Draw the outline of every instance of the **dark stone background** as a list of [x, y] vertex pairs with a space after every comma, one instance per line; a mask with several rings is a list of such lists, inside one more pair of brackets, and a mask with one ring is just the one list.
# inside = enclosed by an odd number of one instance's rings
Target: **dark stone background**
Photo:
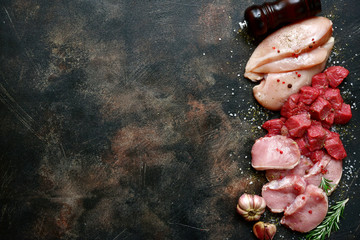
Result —
[[[0, 239], [253, 239], [252, 226], [235, 213], [237, 198], [245, 191], [259, 194], [265, 179], [262, 172], [255, 172], [250, 166], [250, 152], [253, 141], [265, 134], [259, 127], [263, 122], [278, 115], [262, 108], [253, 99], [251, 89], [255, 85], [243, 77], [244, 67], [256, 45], [236, 32], [246, 6], [263, 1], [164, 1], [150, 0], [136, 1], [92, 0], [2, 0], [0, 6], [0, 53], [1, 57], [0, 78], [0, 162]], [[334, 24], [335, 47], [327, 66], [342, 65], [350, 69], [350, 75], [341, 86], [345, 101], [352, 105], [354, 117], [348, 125], [334, 128], [340, 133], [349, 156], [344, 160], [344, 175], [339, 187], [330, 198], [330, 203], [350, 197], [340, 229], [331, 239], [359, 239], [360, 214], [358, 177], [359, 119], [358, 104], [360, 65], [360, 30], [359, 5], [356, 0], [323, 0], [322, 15], [330, 18]], [[276, 239], [297, 239], [302, 236], [279, 225]], [[279, 216], [266, 213], [263, 220], [279, 223]]]

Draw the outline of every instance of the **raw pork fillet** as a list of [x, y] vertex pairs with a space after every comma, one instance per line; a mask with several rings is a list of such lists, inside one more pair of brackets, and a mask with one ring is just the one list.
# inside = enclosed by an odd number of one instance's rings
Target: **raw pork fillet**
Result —
[[287, 137], [279, 135], [275, 135], [277, 136], [265, 137], [256, 140], [251, 152], [252, 156], [252, 166], [257, 170], [280, 169], [291, 169], [295, 167], [299, 163], [300, 157], [300, 151], [295, 141]]
[[292, 230], [300, 232], [306, 232], [310, 231], [316, 227], [322, 222], [326, 215], [328, 210], [328, 199], [324, 191], [316, 186], [312, 185], [308, 185], [306, 188], [305, 193], [297, 196], [294, 202], [285, 210], [284, 215], [281, 220], [281, 224], [288, 226]]
[[272, 212], [277, 213], [283, 212], [290, 204], [292, 204], [297, 196], [305, 192], [306, 184], [305, 180], [301, 177], [294, 175], [292, 176], [287, 176], [280, 180], [274, 180], [264, 185], [262, 189], [262, 196], [265, 200], [267, 206]]

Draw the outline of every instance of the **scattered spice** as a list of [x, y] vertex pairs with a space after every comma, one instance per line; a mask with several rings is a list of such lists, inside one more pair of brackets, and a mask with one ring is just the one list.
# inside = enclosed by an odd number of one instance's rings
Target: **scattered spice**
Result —
[[277, 79], [277, 82], [280, 82], [280, 79]]
[[296, 75], [299, 77], [301, 77], [301, 74]]
[[310, 50], [312, 48], [314, 47], [311, 45], [309, 45]]
[[292, 88], [292, 84], [288, 84], [287, 88], [288, 86], [288, 88]]
[[277, 49], [274, 47], [272, 47], [272, 49]]
[[311, 214], [312, 214], [312, 210], [307, 211]]
[[277, 50], [278, 53], [280, 53], [280, 50]]
[[282, 84], [285, 84], [285, 82], [282, 82]]

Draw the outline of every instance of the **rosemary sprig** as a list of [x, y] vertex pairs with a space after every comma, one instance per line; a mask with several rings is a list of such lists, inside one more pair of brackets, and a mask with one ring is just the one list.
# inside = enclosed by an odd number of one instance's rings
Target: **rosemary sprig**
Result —
[[325, 193], [328, 194], [328, 191], [331, 190], [334, 186], [334, 184], [331, 184], [332, 180], [327, 179], [324, 177], [322, 177], [321, 182], [319, 187], [324, 190]]
[[327, 215], [321, 224], [306, 235], [306, 240], [324, 240], [325, 238], [330, 236], [331, 232], [339, 230], [339, 223], [340, 217], [342, 217], [346, 203], [348, 202], [349, 198], [345, 199], [345, 200], [337, 202], [334, 206], [330, 207], [330, 211], [327, 214]]

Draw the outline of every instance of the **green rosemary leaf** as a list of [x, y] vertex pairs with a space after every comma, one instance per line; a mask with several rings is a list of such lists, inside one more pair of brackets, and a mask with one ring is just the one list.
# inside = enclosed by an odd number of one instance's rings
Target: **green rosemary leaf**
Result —
[[334, 184], [331, 184], [332, 180], [327, 179], [324, 177], [322, 177], [321, 182], [319, 187], [324, 190], [324, 191], [327, 195], [330, 189], [331, 190], [334, 186]]
[[346, 199], [338, 202], [333, 206], [329, 208], [331, 209], [330, 210], [327, 214], [327, 215], [321, 224], [311, 231], [305, 236], [306, 240], [323, 240], [326, 238], [324, 237], [329, 237], [332, 231], [333, 232], [339, 230], [339, 225], [340, 217], [342, 217], [346, 203], [348, 202], [349, 198]]

